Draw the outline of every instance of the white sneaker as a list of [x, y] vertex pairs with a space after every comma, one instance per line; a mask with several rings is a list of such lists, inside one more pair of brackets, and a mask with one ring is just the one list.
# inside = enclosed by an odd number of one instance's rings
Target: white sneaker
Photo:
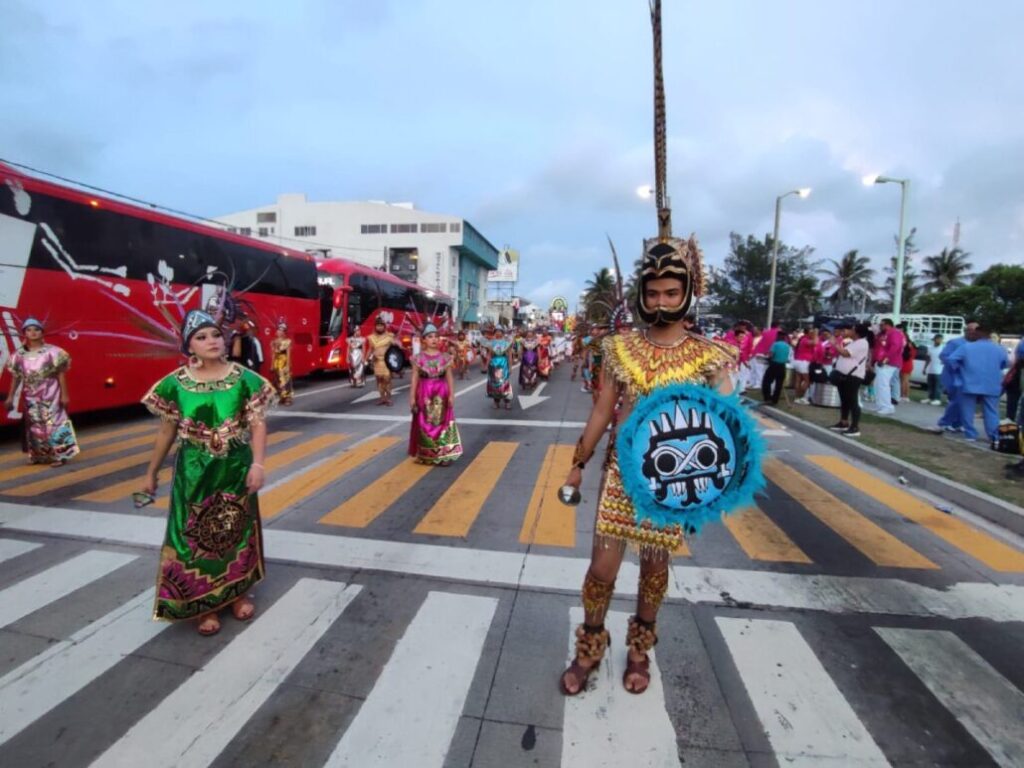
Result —
[[804, 397], [794, 400], [794, 404], [808, 405], [809, 403], [808, 399]]
[[937, 399], [938, 400], [932, 400], [931, 399], [930, 404], [934, 406], [940, 406], [943, 404], [942, 401]]
[[883, 408], [876, 411], [876, 414], [880, 416], [887, 416], [895, 414], [895, 408], [891, 407], [887, 408]]

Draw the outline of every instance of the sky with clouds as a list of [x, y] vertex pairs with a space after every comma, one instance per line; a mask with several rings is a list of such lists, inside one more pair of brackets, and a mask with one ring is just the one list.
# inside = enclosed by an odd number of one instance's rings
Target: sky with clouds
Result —
[[[498, 247], [507, 244], [522, 251], [521, 293], [540, 303], [558, 294], [574, 297], [592, 272], [609, 264], [606, 232], [630, 264], [656, 225], [652, 201], [638, 198], [635, 188], [653, 181], [651, 42], [646, 0], [325, 0], [146, 3], [129, 0], [31, 2], [0, 0], [0, 91], [3, 95], [0, 156], [172, 207], [207, 216], [264, 205], [283, 192], [306, 192], [312, 200], [411, 200], [421, 209], [466, 217]], [[823, 260], [857, 247], [880, 267], [889, 261], [898, 221], [899, 186], [861, 186], [860, 176], [871, 171], [912, 180], [908, 216], [924, 255], [950, 245], [955, 221], [961, 221], [961, 242], [979, 269], [994, 263], [1024, 263], [1024, 86], [1024, 4], [1016, 0], [858, 0], [703, 0], [663, 0], [670, 189], [676, 233], [697, 232], [711, 266], [722, 265], [731, 231], [761, 235], [771, 230], [775, 196], [799, 186], [813, 187], [811, 198], [785, 200], [781, 236], [789, 245], [810, 245]]]

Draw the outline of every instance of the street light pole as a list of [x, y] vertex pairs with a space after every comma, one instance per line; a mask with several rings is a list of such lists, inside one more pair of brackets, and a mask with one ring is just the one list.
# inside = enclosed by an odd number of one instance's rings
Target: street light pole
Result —
[[811, 192], [810, 188], [795, 189], [776, 197], [773, 235], [771, 269], [767, 316], [765, 328], [770, 328], [773, 320], [776, 285], [777, 263], [781, 211], [781, 203], [784, 198], [795, 194], [801, 198], [806, 198]]
[[901, 322], [903, 284], [904, 280], [905, 248], [905, 224], [906, 204], [910, 179], [899, 179], [873, 174], [863, 177], [863, 183], [868, 186], [885, 183], [897, 183], [901, 185], [901, 193], [897, 257], [894, 282], [892, 318], [895, 325]]

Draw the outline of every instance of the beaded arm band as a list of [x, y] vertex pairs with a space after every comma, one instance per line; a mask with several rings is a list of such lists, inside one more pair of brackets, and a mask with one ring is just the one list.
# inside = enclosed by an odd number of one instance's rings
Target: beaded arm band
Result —
[[583, 437], [581, 436], [577, 442], [572, 459], [573, 466], [581, 470], [585, 468], [586, 464], [593, 455], [594, 450], [586, 451], [583, 446]]

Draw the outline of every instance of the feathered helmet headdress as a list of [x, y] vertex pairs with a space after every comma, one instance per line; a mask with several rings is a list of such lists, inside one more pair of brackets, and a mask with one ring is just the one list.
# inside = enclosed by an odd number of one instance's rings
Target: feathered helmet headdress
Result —
[[189, 344], [193, 336], [199, 331], [205, 328], [220, 328], [220, 326], [212, 315], [202, 310], [195, 309], [189, 311], [186, 315], [181, 328], [182, 352], [187, 355], [189, 354]]
[[[667, 189], [667, 156], [666, 117], [662, 60], [661, 31], [661, 0], [650, 0], [653, 39], [655, 90], [654, 108], [655, 192], [658, 218], [658, 236], [644, 240], [644, 251], [638, 278], [636, 305], [638, 315], [645, 322], [651, 324], [663, 324], [680, 321], [688, 312], [694, 298], [704, 294], [702, 253], [694, 234], [685, 240], [671, 235], [671, 212]], [[683, 284], [683, 298], [676, 307], [648, 307], [645, 302], [645, 289], [648, 281], [665, 278], [679, 279]]]
[[21, 324], [21, 330], [23, 334], [29, 327], [36, 327], [42, 332], [44, 329], [43, 323], [36, 318], [29, 315]]

